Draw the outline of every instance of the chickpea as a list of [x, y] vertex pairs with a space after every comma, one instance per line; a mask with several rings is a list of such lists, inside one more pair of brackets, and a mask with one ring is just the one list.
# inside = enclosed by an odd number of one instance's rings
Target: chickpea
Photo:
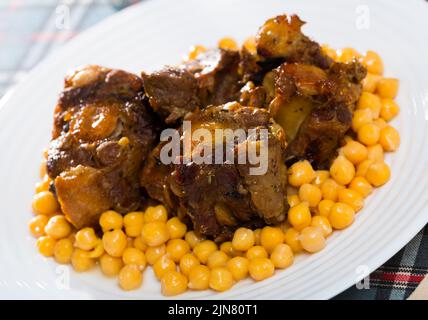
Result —
[[284, 238], [285, 243], [290, 246], [290, 247], [294, 253], [298, 253], [302, 251], [303, 249], [300, 242], [300, 232], [293, 228], [289, 228], [285, 233]]
[[337, 198], [338, 192], [340, 188], [338, 184], [334, 179], [328, 178], [321, 186], [321, 190], [323, 199], [333, 201], [333, 202], [337, 200]]
[[394, 78], [382, 78], [384, 79], [380, 79], [377, 85], [377, 93], [381, 98], [385, 98], [394, 99], [396, 96], [398, 92], [399, 82], [399, 80]]
[[268, 256], [268, 254], [265, 248], [261, 246], [254, 246], [247, 251], [246, 254], [247, 259], [249, 260], [257, 258], [267, 258]]
[[146, 251], [148, 247], [146, 243], [143, 240], [141, 235], [137, 237], [133, 240], [133, 246], [138, 249], [144, 252]]
[[174, 262], [178, 263], [182, 257], [186, 254], [190, 252], [190, 247], [188, 243], [185, 240], [181, 239], [173, 239], [167, 242], [166, 251], [168, 255]]
[[311, 226], [314, 227], [318, 227], [322, 232], [324, 237], [327, 237], [332, 234], [332, 230], [333, 231], [330, 223], [327, 217], [325, 216], [314, 216], [311, 222]]
[[222, 267], [218, 267], [213, 269], [212, 268], [210, 275], [209, 286], [210, 288], [216, 291], [225, 291], [231, 288], [232, 287], [234, 282], [232, 273], [226, 268]]
[[161, 282], [161, 291], [163, 295], [168, 296], [172, 296], [180, 294], [186, 291], [187, 290], [188, 282], [187, 277], [182, 274], [176, 271], [169, 271], [162, 277]]
[[128, 291], [137, 289], [141, 286], [142, 282], [143, 279], [141, 270], [137, 265], [129, 264], [130, 265], [126, 265], [120, 270], [118, 278], [119, 280], [119, 284], [122, 289]]
[[206, 49], [204, 46], [198, 45], [196, 45], [191, 47], [189, 52], [187, 56], [187, 57], [184, 58], [185, 63], [186, 62], [196, 59], [197, 56], [202, 53], [206, 51]]
[[192, 268], [191, 269], [189, 273], [189, 281], [188, 286], [190, 289], [197, 290], [205, 290], [209, 288], [210, 277], [211, 273], [210, 269], [207, 266], [203, 265], [197, 265]]
[[256, 258], [249, 261], [249, 265], [248, 267], [251, 278], [257, 281], [260, 281], [270, 277], [274, 274], [275, 268], [275, 267], [271, 260], [267, 258]]
[[[268, 253], [271, 253], [278, 244], [283, 243], [284, 239], [284, 235], [281, 229], [276, 227], [273, 227], [267, 226], [262, 229], [261, 234], [261, 245], [265, 248]], [[293, 219], [294, 223], [296, 220], [296, 215]]]
[[75, 248], [75, 249], [72, 254], [71, 258], [71, 262], [73, 267], [75, 271], [80, 272], [88, 271], [89, 270], [95, 266], [95, 260], [91, 258], [88, 257], [88, 253], [85, 251], [78, 248]]
[[198, 259], [192, 254], [191, 253], [187, 253], [181, 257], [179, 265], [181, 273], [182, 273], [187, 276], [189, 276], [190, 270], [194, 267], [200, 265], [200, 263]]
[[341, 50], [340, 49], [338, 57], [338, 61], [344, 63], [349, 63], [355, 60], [360, 60], [361, 58], [361, 54], [356, 51], [355, 49], [351, 48], [345, 48]]
[[144, 270], [147, 264], [145, 254], [141, 251], [139, 249], [133, 248], [126, 248], [124, 252], [123, 251], [122, 259], [125, 265], [134, 265], [138, 266], [141, 270]]
[[168, 256], [165, 255], [161, 257], [154, 263], [153, 268], [153, 270], [157, 278], [160, 279], [164, 276], [167, 272], [176, 271], [176, 265], [173, 260], [168, 257]]
[[33, 236], [37, 238], [41, 236], [45, 235], [44, 229], [47, 224], [50, 218], [45, 215], [37, 215], [31, 219], [29, 225], [29, 229]]
[[367, 68], [368, 72], [372, 73], [376, 75], [382, 75], [384, 70], [383, 63], [381, 58], [376, 52], [372, 51], [367, 51], [365, 55], [362, 60], [362, 64]]
[[123, 219], [123, 226], [124, 224], [126, 234], [131, 237], [137, 237], [141, 234], [143, 225], [144, 223], [144, 216], [143, 212], [131, 212], [127, 214], [126, 214]]
[[379, 141], [384, 150], [389, 152], [397, 150], [400, 144], [400, 136], [397, 130], [391, 126], [388, 125], [380, 131], [380, 136]]
[[322, 198], [322, 193], [320, 189], [316, 186], [312, 184], [304, 184], [300, 187], [299, 192], [299, 197], [302, 202], [306, 202], [308, 203], [310, 207], [316, 207], [321, 200]]
[[361, 95], [357, 105], [357, 109], [369, 109], [372, 111], [372, 115], [374, 119], [379, 118], [380, 113], [382, 104], [381, 105], [381, 100], [377, 95], [367, 92], [363, 92]]
[[288, 214], [288, 221], [293, 227], [294, 228], [299, 231], [306, 227], [310, 225], [311, 219], [311, 214], [308, 205], [305, 203], [300, 203], [294, 207], [290, 208]]
[[110, 210], [101, 214], [99, 221], [99, 223], [103, 231], [104, 232], [119, 229], [121, 229], [123, 225], [123, 219], [122, 215], [114, 211]]
[[384, 154], [382, 146], [379, 144], [378, 144], [371, 146], [367, 147], [368, 153], [368, 158], [369, 160], [373, 160], [374, 162], [379, 161], [383, 161], [384, 157]]
[[50, 216], [51, 215], [55, 214], [59, 209], [59, 205], [55, 197], [52, 192], [48, 191], [42, 191], [42, 192], [35, 194], [33, 200], [32, 205], [33, 211], [37, 214], [41, 214]]
[[356, 177], [365, 177], [365, 176], [367, 173], [368, 169], [373, 162], [374, 164], [374, 161], [370, 159], [364, 161], [357, 166], [356, 175]]
[[80, 249], [88, 251], [93, 249], [97, 245], [99, 240], [95, 233], [94, 229], [92, 228], [87, 227], [80, 230], [76, 233], [75, 240], [75, 246]]
[[71, 230], [71, 226], [69, 223], [63, 215], [58, 215], [51, 217], [46, 225], [44, 230], [46, 234], [56, 239], [59, 239], [64, 238], [70, 235], [72, 228]]
[[36, 243], [38, 248], [39, 252], [46, 257], [50, 257], [53, 256], [56, 243], [56, 239], [50, 236], [42, 236], [38, 238]]
[[142, 240], [150, 246], [158, 246], [168, 241], [169, 237], [169, 232], [167, 227], [165, 223], [160, 221], [152, 221], [154, 222], [149, 222], [143, 225], [142, 232]]
[[241, 257], [234, 257], [227, 262], [227, 269], [231, 272], [233, 277], [235, 281], [238, 281], [243, 279], [247, 277], [248, 271], [249, 260], [247, 258]]
[[390, 175], [391, 175], [389, 166], [386, 163], [382, 162], [375, 162], [377, 163], [373, 163], [368, 167], [367, 172], [365, 177], [369, 183], [371, 183], [373, 186], [378, 187], [384, 184], [390, 179]]
[[219, 267], [225, 267], [227, 263], [228, 260], [230, 259], [228, 255], [222, 251], [215, 251], [209, 255], [207, 263], [207, 266], [211, 269]]
[[282, 269], [289, 267], [293, 263], [294, 257], [292, 249], [286, 244], [278, 244], [274, 249], [272, 253], [270, 258], [275, 267], [275, 268]]
[[[330, 174], [328, 170], [319, 170], [315, 171], [315, 177], [313, 181], [312, 182], [315, 186], [320, 187], [330, 176]], [[288, 192], [287, 193], [288, 195]]]
[[242, 251], [246, 251], [250, 248], [255, 244], [255, 239], [254, 232], [250, 229], [241, 227], [236, 230], [234, 234], [232, 242], [232, 246], [234, 250]]
[[349, 205], [353, 208], [355, 212], [358, 212], [364, 205], [364, 201], [362, 195], [360, 194], [356, 191], [349, 189], [343, 189], [339, 191], [338, 198], [339, 202], [341, 202]]
[[166, 223], [168, 219], [168, 213], [166, 209], [163, 205], [153, 206], [147, 208], [144, 215], [144, 219], [146, 223], [151, 222], [164, 222]]
[[102, 241], [105, 251], [110, 255], [114, 257], [121, 257], [123, 253], [127, 247], [127, 240], [126, 236], [122, 230], [114, 229], [116, 230], [105, 232], [102, 238]]
[[353, 131], [358, 132], [358, 131], [363, 125], [367, 124], [372, 123], [374, 117], [373, 116], [371, 109], [365, 108], [367, 109], [359, 109], [355, 110], [353, 115], [352, 122], [352, 127]]
[[321, 200], [319, 204], [318, 205], [318, 212], [320, 216], [324, 217], [328, 217], [329, 214], [331, 209], [334, 204], [334, 202], [330, 200], [324, 199], [326, 200]]
[[355, 165], [367, 159], [368, 155], [368, 152], [366, 147], [362, 144], [356, 141], [351, 140], [340, 150], [342, 150], [345, 157], [351, 162]]
[[332, 227], [335, 229], [343, 229], [347, 227], [353, 223], [355, 215], [355, 212], [353, 208], [347, 204], [343, 203], [337, 203], [335, 204], [334, 204], [330, 212], [330, 214], [328, 218]]
[[163, 244], [162, 245], [154, 247], [148, 247], [145, 253], [146, 258], [147, 262], [151, 265], [154, 265], [157, 260], [161, 257], [166, 254], [166, 246], [167, 245]]
[[70, 263], [72, 254], [73, 252], [73, 244], [71, 240], [67, 238], [65, 238], [57, 241], [54, 248], [54, 257], [57, 263], [66, 264]]
[[197, 244], [193, 250], [193, 252], [197, 258], [198, 258], [201, 263], [206, 264], [211, 253], [217, 251], [217, 246], [213, 241], [209, 240], [205, 240]]
[[199, 243], [204, 240], [205, 240], [204, 238], [193, 231], [188, 231], [185, 235], [185, 239], [189, 244], [192, 250], [198, 243]]
[[385, 98], [381, 100], [382, 106], [381, 110], [380, 115], [385, 121], [389, 121], [391, 120], [399, 113], [400, 109], [398, 105], [393, 99]]
[[333, 162], [333, 163], [330, 168], [330, 173], [334, 180], [338, 183], [342, 185], [346, 185], [350, 183], [354, 177], [355, 175], [355, 168], [353, 164], [347, 159], [343, 156], [339, 155]]
[[357, 133], [358, 137], [358, 140], [367, 146], [371, 146], [376, 144], [379, 140], [380, 136], [380, 128], [371, 122], [360, 127]]
[[362, 83], [363, 87], [363, 91], [371, 93], [374, 93], [376, 89], [377, 85], [377, 84], [382, 77], [378, 75], [368, 72], [366, 76], [363, 80]]
[[233, 38], [227, 37], [225, 37], [220, 40], [218, 44], [218, 47], [222, 49], [231, 50], [235, 51], [238, 50], [238, 46], [236, 42]]
[[106, 253], [100, 257], [100, 266], [102, 271], [104, 275], [110, 277], [118, 275], [123, 266], [123, 262], [121, 258], [116, 258], [111, 256]]
[[325, 238], [324, 238], [322, 230], [319, 228], [310, 226], [305, 228], [301, 231], [300, 237], [300, 241], [303, 248], [305, 250], [311, 253], [313, 253], [317, 252], [321, 250], [325, 247]]
[[179, 239], [184, 237], [186, 233], [187, 229], [187, 226], [183, 223], [176, 217], [174, 217], [168, 220], [166, 225], [168, 229], [170, 239]]
[[372, 186], [364, 177], [358, 176], [352, 180], [352, 181], [349, 186], [349, 189], [353, 190], [357, 192], [364, 197], [367, 197], [373, 191], [373, 187]]
[[314, 171], [309, 161], [305, 160], [304, 161], [300, 161], [295, 163], [290, 167], [289, 172], [288, 182], [294, 187], [298, 187], [306, 183], [310, 183], [315, 177], [316, 176]]

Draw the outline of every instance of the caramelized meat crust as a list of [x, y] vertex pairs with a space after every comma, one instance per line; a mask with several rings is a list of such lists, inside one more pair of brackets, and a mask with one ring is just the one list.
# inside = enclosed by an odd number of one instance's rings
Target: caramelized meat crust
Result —
[[191, 219], [195, 230], [218, 241], [229, 239], [235, 229], [241, 226], [256, 227], [266, 224], [279, 223], [285, 219], [288, 206], [285, 195], [286, 191], [286, 168], [284, 162], [284, 149], [286, 145], [283, 130], [273, 122], [267, 110], [242, 106], [237, 103], [233, 103], [222, 106], [210, 107], [187, 118], [192, 124], [192, 130], [202, 127], [206, 128], [239, 129], [269, 129], [268, 146], [267, 171], [261, 175], [250, 175], [250, 169], [252, 165], [247, 161], [242, 164], [238, 164], [239, 145], [255, 142], [259, 138], [248, 137], [243, 141], [233, 143], [234, 163], [214, 164], [198, 164], [193, 161], [188, 162], [184, 161], [185, 156], [181, 158], [182, 162], [173, 166], [170, 183], [171, 189], [174, 193], [182, 210], [186, 212]]
[[139, 208], [142, 198], [138, 177], [144, 160], [156, 141], [158, 127], [154, 116], [144, 104], [142, 80], [136, 76], [121, 70], [113, 70], [96, 66], [88, 66], [76, 71], [65, 79], [65, 87], [56, 106], [54, 117], [54, 127], [48, 153], [47, 167], [49, 176], [54, 180], [54, 190], [65, 215], [78, 228], [95, 224], [99, 214], [108, 209], [113, 209], [123, 213]]
[[239, 52], [220, 49], [214, 49], [199, 54], [196, 59], [190, 61], [176, 67], [166, 67], [150, 74], [142, 73], [146, 95], [148, 96], [150, 105], [157, 114], [168, 124], [175, 124], [187, 114], [201, 108], [211, 105], [223, 104], [227, 102], [236, 100], [240, 89], [238, 70], [239, 60]]

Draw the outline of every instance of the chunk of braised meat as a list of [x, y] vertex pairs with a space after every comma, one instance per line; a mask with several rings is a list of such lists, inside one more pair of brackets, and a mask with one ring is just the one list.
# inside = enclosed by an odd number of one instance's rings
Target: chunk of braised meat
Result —
[[77, 70], [65, 79], [65, 87], [56, 106], [54, 117], [54, 127], [48, 153], [47, 167], [49, 176], [54, 180], [54, 190], [64, 213], [77, 228], [96, 224], [99, 214], [108, 209], [113, 209], [123, 213], [139, 208], [142, 198], [141, 189], [139, 185], [138, 176], [144, 160], [154, 144], [157, 137], [158, 128], [154, 115], [143, 101], [143, 87], [141, 78], [124, 71], [109, 69], [97, 66], [87, 66]]
[[240, 76], [238, 75], [239, 53], [234, 51], [219, 49], [212, 49], [200, 54], [193, 60], [187, 62], [175, 67], [166, 67], [150, 74], [142, 73], [146, 95], [148, 96], [150, 105], [156, 113], [158, 113], [167, 124], [174, 124], [190, 112], [195, 111], [198, 107], [203, 108], [209, 105], [216, 105], [236, 100], [239, 94], [240, 84]]
[[[247, 136], [243, 139], [232, 139], [232, 144], [222, 149], [224, 161], [228, 156], [228, 150], [233, 150], [233, 157], [221, 164], [198, 163], [187, 155], [183, 155], [179, 164], [175, 164], [171, 177], [171, 188], [178, 200], [180, 208], [188, 214], [196, 231], [220, 241], [230, 238], [236, 228], [243, 226], [254, 227], [282, 222], [285, 218], [288, 207], [285, 196], [286, 192], [286, 168], [284, 162], [284, 151], [286, 144], [283, 130], [278, 125], [274, 123], [266, 109], [244, 107], [235, 102], [223, 106], [211, 107], [193, 114], [185, 119], [191, 121], [193, 131], [199, 128], [204, 128], [210, 130], [215, 138], [215, 129], [242, 129], [248, 133], [248, 129], [268, 129], [266, 172], [259, 175], [254, 174], [249, 170], [255, 166], [247, 161], [239, 164], [238, 158], [241, 147], [253, 143], [266, 143], [261, 141], [259, 135]], [[213, 138], [212, 147], [220, 143]]]
[[361, 82], [366, 74], [365, 68], [357, 62], [347, 64], [333, 63], [327, 71], [311, 65], [284, 63], [274, 71], [275, 85], [275, 97], [270, 104], [270, 112], [279, 123], [284, 127], [289, 143], [286, 153], [287, 163], [291, 163], [299, 159], [308, 159], [316, 167], [327, 167], [337, 148], [340, 141], [351, 126], [352, 114], [361, 93]]
[[256, 40], [257, 53], [261, 56], [268, 59], [284, 59], [285, 62], [292, 63], [300, 63], [313, 65], [323, 69], [327, 69], [331, 65], [333, 61], [323, 53], [319, 44], [302, 33], [301, 28], [305, 23], [296, 15], [286, 16], [288, 15], [280, 15], [266, 21], [257, 33]]

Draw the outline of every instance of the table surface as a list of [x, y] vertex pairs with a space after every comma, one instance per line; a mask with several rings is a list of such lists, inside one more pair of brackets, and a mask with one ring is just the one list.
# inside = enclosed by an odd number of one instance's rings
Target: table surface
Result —
[[[0, 97], [3, 95], [43, 58], [48, 54], [82, 31], [126, 6], [138, 2], [139, 0], [6, 0], [0, 0]], [[355, 285], [333, 299], [392, 299], [399, 300], [406, 299], [423, 279], [428, 270], [428, 224], [402, 250], [369, 276], [363, 289], [359, 289]], [[55, 18], [57, 7], [67, 5], [70, 10], [70, 29], [59, 31], [55, 28]]]

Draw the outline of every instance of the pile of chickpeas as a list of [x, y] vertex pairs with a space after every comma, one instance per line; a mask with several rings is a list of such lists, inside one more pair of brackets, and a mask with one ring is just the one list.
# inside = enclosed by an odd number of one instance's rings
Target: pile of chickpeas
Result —
[[[50, 179], [46, 174], [45, 159], [41, 168], [42, 181], [38, 183], [32, 205], [35, 216], [29, 223], [30, 232], [37, 238], [37, 246], [41, 254], [63, 264], [71, 264], [77, 272], [88, 271], [97, 265], [107, 277], [117, 277], [119, 286], [124, 290], [133, 290], [142, 286], [144, 270], [150, 265], [160, 282], [162, 294], [172, 296], [191, 290], [207, 290], [224, 291], [229, 289], [237, 282], [248, 277], [258, 282], [274, 275], [276, 269], [285, 269], [293, 264], [294, 256], [300, 252], [316, 253], [325, 247], [327, 238], [336, 230], [345, 229], [353, 223], [356, 215], [364, 206], [364, 198], [371, 194], [374, 188], [382, 186], [390, 179], [390, 168], [384, 161], [384, 153], [395, 151], [400, 143], [399, 132], [387, 123], [399, 113], [399, 107], [394, 100], [398, 89], [398, 79], [384, 78], [382, 60], [375, 52], [369, 51], [363, 56], [349, 47], [338, 52], [323, 46], [326, 53], [338, 62], [348, 62], [357, 59], [367, 68], [368, 74], [363, 83], [363, 91], [352, 119], [353, 134], [345, 137], [336, 157], [329, 170], [314, 170], [308, 161], [301, 161], [294, 164], [288, 169], [288, 182], [287, 199], [290, 206], [287, 221], [277, 226], [266, 226], [261, 229], [238, 228], [235, 232], [232, 240], [218, 244], [199, 235], [190, 229], [176, 217], [172, 217], [162, 205], [148, 207], [145, 211], [131, 212], [124, 216], [114, 211], [107, 211], [101, 214], [99, 221], [100, 233], [89, 227], [77, 230], [70, 224], [62, 213], [54, 195], [49, 190]], [[220, 45], [236, 47], [231, 39], [223, 39]], [[204, 50], [199, 46], [193, 50], [198, 51]]]

